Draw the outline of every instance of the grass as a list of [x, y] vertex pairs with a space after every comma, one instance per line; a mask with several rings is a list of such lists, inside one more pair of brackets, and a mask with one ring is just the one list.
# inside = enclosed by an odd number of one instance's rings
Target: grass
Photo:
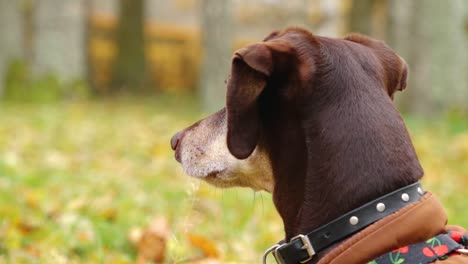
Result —
[[[259, 262], [263, 249], [283, 238], [282, 223], [271, 202], [271, 195], [240, 188], [221, 190], [185, 176], [174, 159], [168, 143], [173, 133], [197, 120], [201, 115], [193, 101], [186, 97], [161, 96], [152, 98], [111, 99], [42, 105], [0, 104], [0, 263], [134, 263], [138, 250], [128, 239], [131, 231], [145, 226], [158, 216], [164, 217], [170, 224], [171, 234], [168, 240], [167, 263], [176, 263], [205, 255], [207, 251], [188, 238], [195, 236], [200, 237], [218, 251], [220, 262], [245, 263]], [[411, 133], [426, 173], [425, 186], [439, 196], [446, 206], [451, 221], [468, 227], [468, 124], [461, 116], [434, 120], [432, 124], [416, 119], [407, 118]]]

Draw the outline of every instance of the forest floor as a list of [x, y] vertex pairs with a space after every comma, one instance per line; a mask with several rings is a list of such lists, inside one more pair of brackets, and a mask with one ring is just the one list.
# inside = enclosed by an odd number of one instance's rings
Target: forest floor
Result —
[[[274, 208], [270, 194], [242, 188], [218, 189], [184, 175], [174, 158], [169, 143], [172, 134], [203, 116], [189, 97], [160, 96], [152, 98], [112, 99], [94, 100], [43, 105], [1, 104], [0, 110], [0, 263], [133, 263], [144, 248], [144, 242], [137, 245], [131, 242], [140, 236], [148, 224], [167, 221], [169, 227], [160, 227], [168, 231], [166, 263], [186, 263], [191, 259], [211, 259], [211, 263], [258, 263], [264, 249], [281, 239], [283, 234], [281, 221]], [[446, 206], [450, 222], [468, 226], [468, 120], [455, 116], [445, 118], [426, 120], [405, 118], [426, 174], [423, 182], [425, 187], [438, 195]]]

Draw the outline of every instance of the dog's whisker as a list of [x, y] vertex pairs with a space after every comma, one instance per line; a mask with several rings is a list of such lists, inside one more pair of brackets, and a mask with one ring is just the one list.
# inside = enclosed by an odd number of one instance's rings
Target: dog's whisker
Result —
[[261, 192], [258, 194], [260, 194], [261, 206], [262, 210], [261, 211], [261, 215], [264, 216], [265, 214], [265, 210], [263, 196]]

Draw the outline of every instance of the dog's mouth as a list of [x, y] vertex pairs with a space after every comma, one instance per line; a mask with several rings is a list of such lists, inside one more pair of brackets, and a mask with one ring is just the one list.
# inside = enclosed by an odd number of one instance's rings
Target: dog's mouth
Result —
[[221, 169], [223, 170], [216, 170], [212, 172], [208, 173], [205, 177], [202, 178], [208, 179], [213, 178], [217, 178], [223, 173], [227, 170], [225, 169]]
[[184, 170], [186, 174], [192, 177], [202, 179], [208, 178], [219, 177], [227, 170], [226, 166], [218, 162], [208, 162], [210, 163], [202, 162], [194, 162], [192, 156], [187, 158], [183, 158], [181, 163]]
[[227, 169], [221, 169], [223, 170], [219, 170], [213, 171], [209, 173], [206, 176], [202, 177], [198, 177], [206, 181], [211, 183], [216, 182], [225, 182], [227, 183], [238, 180], [237, 179], [237, 177], [233, 176], [232, 175], [228, 173]]
[[214, 171], [210, 173], [204, 177], [202, 179], [208, 183], [213, 185], [217, 187], [225, 188], [239, 185], [239, 178], [231, 175], [229, 173], [228, 174], [226, 169], [225, 169], [218, 171]]
[[197, 175], [193, 175], [189, 174], [191, 176], [204, 181], [214, 186], [222, 188], [237, 186], [239, 185], [239, 178], [230, 174], [227, 169], [222, 169], [220, 170], [214, 170], [202, 176], [201, 177], [198, 173]]

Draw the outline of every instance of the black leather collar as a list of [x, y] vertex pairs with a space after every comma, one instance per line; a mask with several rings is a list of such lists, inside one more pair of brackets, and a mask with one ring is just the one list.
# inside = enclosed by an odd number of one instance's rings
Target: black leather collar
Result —
[[263, 258], [264, 263], [266, 263], [266, 259], [269, 253], [273, 253], [278, 264], [306, 263], [312, 259], [315, 254], [337, 242], [355, 233], [373, 223], [395, 212], [409, 204], [417, 201], [425, 194], [419, 182], [416, 183], [409, 185], [383, 196], [347, 213], [344, 215], [316, 229], [310, 233], [305, 235], [299, 235], [293, 238], [287, 243], [282, 243], [275, 245], [266, 251]]

